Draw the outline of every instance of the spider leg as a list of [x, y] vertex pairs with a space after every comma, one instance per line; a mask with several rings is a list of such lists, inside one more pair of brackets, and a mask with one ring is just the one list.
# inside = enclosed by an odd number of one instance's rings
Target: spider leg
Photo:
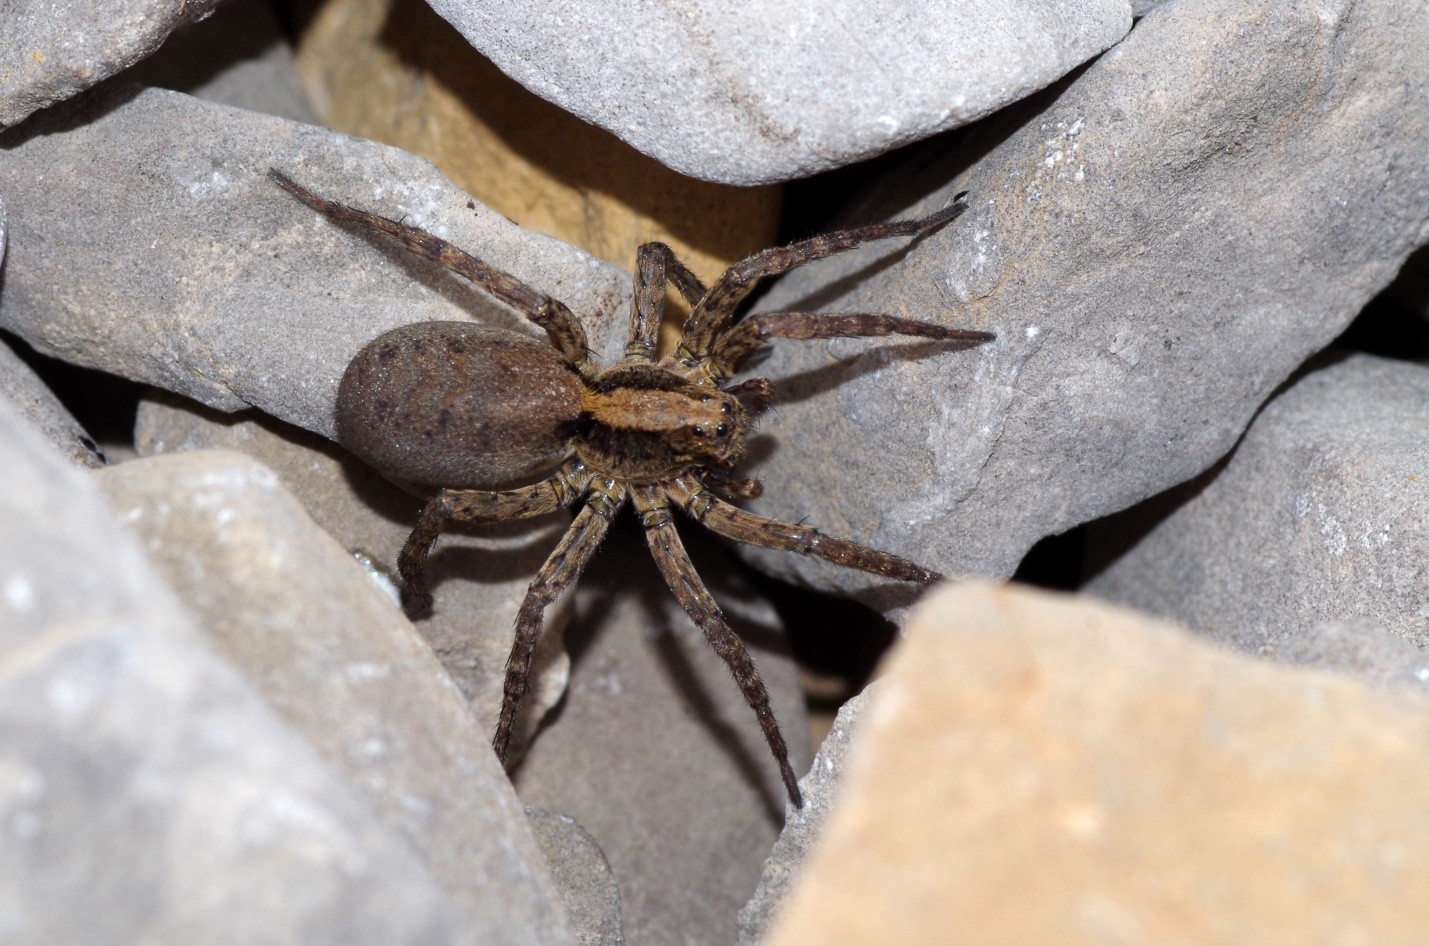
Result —
[[942, 579], [942, 575], [895, 555], [866, 547], [848, 540], [828, 536], [809, 526], [757, 516], [714, 496], [690, 475], [683, 475], [666, 484], [666, 495], [694, 518], [719, 535], [751, 545], [817, 556], [835, 564], [898, 580], [928, 584]]
[[659, 330], [665, 309], [665, 294], [667, 281], [674, 284], [691, 306], [697, 305], [707, 290], [698, 278], [674, 253], [669, 246], [658, 242], [641, 244], [637, 252], [635, 295], [631, 327], [626, 352], [627, 358], [644, 363], [653, 362], [657, 347]]
[[667, 500], [657, 486], [643, 486], [632, 489], [632, 497], [646, 532], [647, 541], [659, 570], [678, 601], [699, 627], [714, 650], [724, 661], [758, 720], [769, 748], [777, 763], [789, 797], [795, 807], [802, 807], [802, 797], [794, 771], [789, 761], [787, 746], [772, 711], [767, 690], [750, 655], [737, 635], [729, 628], [720, 610], [695, 570], [674, 527]]
[[966, 193], [961, 193], [947, 207], [921, 218], [888, 222], [832, 232], [780, 247], [760, 251], [734, 264], [722, 274], [693, 310], [686, 324], [682, 346], [691, 358], [697, 359], [707, 354], [715, 340], [731, 322], [736, 308], [761, 278], [785, 272], [802, 264], [850, 249], [869, 241], [898, 236], [913, 236], [943, 225], [961, 215], [967, 208]]
[[434, 261], [465, 277], [500, 300], [521, 311], [527, 318], [545, 331], [553, 346], [585, 373], [590, 366], [588, 342], [583, 325], [565, 305], [424, 230], [318, 196], [274, 169], [269, 169], [269, 176], [282, 188], [313, 209], [337, 221], [353, 223], [393, 236], [409, 251]]
[[747, 359], [764, 343], [775, 337], [803, 340], [842, 337], [878, 337], [897, 335], [981, 343], [995, 340], [996, 336], [989, 332], [950, 328], [926, 322], [886, 315], [868, 314], [823, 314], [796, 312], [770, 312], [751, 317], [739, 323], [713, 343], [710, 358], [714, 367], [728, 375], [736, 373]]
[[571, 505], [583, 494], [592, 477], [577, 464], [571, 464], [549, 479], [523, 488], [499, 492], [442, 489], [426, 503], [414, 528], [399, 554], [398, 569], [402, 582], [403, 607], [410, 616], [417, 616], [429, 611], [432, 602], [425, 575], [428, 558], [438, 538], [450, 522], [477, 523], [518, 520], [539, 517]]
[[520, 707], [528, 688], [533, 654], [541, 631], [544, 612], [560, 593], [577, 579], [604, 538], [613, 517], [625, 499], [613, 481], [606, 480], [591, 496], [557, 546], [537, 573], [518, 611], [512, 648], [507, 661], [502, 703], [492, 746], [503, 766], [508, 758], [511, 737]]

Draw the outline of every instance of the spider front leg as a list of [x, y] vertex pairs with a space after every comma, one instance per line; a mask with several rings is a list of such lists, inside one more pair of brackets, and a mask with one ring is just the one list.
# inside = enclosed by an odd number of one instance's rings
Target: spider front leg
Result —
[[696, 306], [707, 290], [696, 275], [664, 243], [650, 242], [641, 245], [637, 252], [636, 275], [632, 320], [626, 351], [626, 358], [637, 362], [648, 363], [654, 360], [658, 343], [659, 330], [665, 310], [666, 282], [672, 282], [691, 306]]
[[451, 522], [474, 524], [535, 518], [572, 505], [584, 492], [593, 477], [577, 464], [571, 464], [549, 479], [523, 488], [508, 491], [440, 490], [423, 508], [417, 524], [399, 554], [398, 569], [402, 582], [403, 607], [409, 616], [417, 617], [430, 610], [432, 599], [426, 583], [427, 561], [438, 538]]
[[544, 330], [554, 347], [581, 370], [582, 375], [593, 374], [596, 369], [590, 360], [587, 336], [581, 323], [564, 304], [534, 289], [515, 277], [484, 262], [428, 232], [375, 214], [317, 196], [278, 171], [270, 168], [269, 175], [279, 186], [313, 209], [335, 220], [356, 224], [393, 236], [408, 250], [433, 261], [465, 277], [502, 301], [521, 311], [524, 316]]
[[647, 541], [657, 565], [668, 586], [682, 606], [699, 627], [714, 650], [722, 658], [757, 718], [794, 807], [802, 807], [802, 797], [794, 771], [788, 759], [788, 749], [771, 707], [768, 692], [746, 648], [724, 619], [722, 613], [695, 570], [674, 527], [667, 500], [656, 485], [632, 489], [632, 497], [646, 532]]
[[696, 360], [708, 354], [714, 342], [733, 320], [736, 309], [761, 278], [781, 274], [802, 264], [827, 257], [873, 240], [901, 236], [913, 236], [939, 227], [961, 215], [967, 208], [965, 192], [957, 195], [950, 206], [921, 218], [877, 224], [837, 231], [797, 242], [788, 246], [768, 249], [756, 253], [734, 264], [722, 274], [691, 313], [685, 327], [682, 346], [692, 359]]
[[866, 547], [854, 542], [829, 536], [805, 525], [757, 516], [714, 496], [689, 474], [677, 478], [665, 486], [667, 496], [695, 519], [716, 533], [730, 539], [752, 545], [820, 557], [835, 564], [898, 580], [927, 584], [941, 580], [943, 576], [898, 556]]
[[520, 707], [528, 688], [533, 654], [541, 632], [545, 609], [578, 578], [605, 537], [612, 519], [624, 500], [623, 493], [609, 480], [597, 490], [593, 491], [587, 503], [536, 575], [518, 611], [512, 648], [506, 666], [502, 703], [492, 745], [498, 759], [505, 765], [509, 752], [511, 738]]

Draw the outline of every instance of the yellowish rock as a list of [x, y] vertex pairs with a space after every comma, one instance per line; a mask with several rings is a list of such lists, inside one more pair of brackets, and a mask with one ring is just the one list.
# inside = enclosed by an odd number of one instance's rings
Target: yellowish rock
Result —
[[943, 590], [923, 606], [894, 657], [858, 734], [836, 809], [770, 941], [777, 946], [856, 944], [1193, 944], [1422, 943], [1429, 925], [1429, 705], [1325, 674], [1279, 667], [1215, 649], [1170, 626], [1114, 607], [1029, 590], [964, 586]]
[[[523, 226], [568, 242], [629, 269], [638, 244], [651, 240], [667, 241], [701, 278], [711, 280], [731, 262], [774, 242], [779, 208], [778, 187], [741, 188], [698, 181], [676, 173], [596, 127], [535, 96], [504, 75], [420, 0], [329, 0], [320, 7], [301, 37], [297, 58], [301, 80], [325, 122], [334, 129], [388, 143], [426, 157], [469, 194]], [[672, 90], [671, 108], [679, 108], [678, 90]]]

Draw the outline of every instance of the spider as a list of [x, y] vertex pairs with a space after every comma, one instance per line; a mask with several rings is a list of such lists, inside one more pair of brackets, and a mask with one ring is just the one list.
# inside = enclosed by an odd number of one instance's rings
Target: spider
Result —
[[[545, 330], [549, 342], [468, 322], [422, 322], [390, 330], [365, 346], [345, 369], [334, 410], [339, 442], [394, 482], [429, 498], [399, 556], [404, 608], [415, 618], [432, 606], [424, 571], [435, 542], [449, 523], [483, 523], [536, 517], [581, 504], [569, 528], [533, 580], [518, 612], [492, 747], [505, 765], [546, 607], [581, 574], [625, 502], [633, 504], [662, 578], [727, 666], [759, 723], [793, 805], [802, 807], [802, 797], [765, 687], [748, 652], [727, 623], [687, 556], [671, 515], [672, 505], [726, 539], [817, 556], [836, 564], [903, 581], [928, 584], [942, 576], [901, 557], [823, 534], [810, 526], [756, 516], [734, 503], [761, 495], [759, 481], [734, 477], [756, 417], [772, 404], [775, 386], [767, 379], [730, 380], [768, 340], [901, 335], [973, 343], [992, 341], [995, 335], [886, 315], [768, 312], [739, 320], [736, 310], [759, 280], [877, 239], [924, 234], [958, 217], [967, 207], [965, 192], [943, 209], [921, 218], [842, 230], [753, 254], [731, 266], [708, 288], [663, 243], [646, 243], [638, 249], [629, 337], [623, 357], [607, 368], [592, 361], [583, 325], [566, 306], [423, 230], [317, 196], [274, 169], [269, 175], [291, 195], [330, 218], [389, 234], [408, 249], [465, 277]], [[691, 306], [677, 350], [657, 358], [657, 339], [669, 282]]]

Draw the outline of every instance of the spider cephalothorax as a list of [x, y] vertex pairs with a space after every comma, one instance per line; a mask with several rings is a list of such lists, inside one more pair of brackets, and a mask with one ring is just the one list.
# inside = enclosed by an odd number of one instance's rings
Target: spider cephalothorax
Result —
[[[591, 362], [583, 325], [564, 305], [422, 230], [318, 197], [274, 170], [270, 175], [291, 194], [327, 216], [388, 233], [408, 248], [459, 273], [518, 310], [546, 332], [550, 343], [466, 322], [425, 322], [400, 327], [373, 340], [351, 361], [340, 384], [336, 413], [339, 441], [392, 480], [432, 494], [399, 557], [405, 604], [414, 615], [430, 607], [424, 568], [436, 540], [449, 522], [477, 523], [537, 517], [584, 501], [563, 538], [537, 574], [519, 610], [493, 746], [505, 762], [546, 606], [579, 575], [604, 537], [612, 517], [628, 501], [634, 505], [664, 580], [730, 670], [759, 721], [793, 804], [803, 804], [785, 745], [754, 664], [692, 567], [671, 519], [673, 505], [722, 536], [754, 545], [814, 555], [837, 564], [904, 581], [929, 583], [940, 576], [905, 559], [823, 534], [809, 526], [751, 515], [730, 501], [759, 495], [758, 482], [733, 478], [754, 420], [772, 401], [773, 385], [764, 378], [730, 383], [749, 356], [768, 340], [901, 335], [975, 343], [991, 341], [994, 335], [884, 315], [772, 312], [738, 321], [735, 311], [759, 279], [876, 239], [925, 233], [963, 213], [965, 194], [930, 216], [840, 231], [752, 255], [732, 266], [709, 289], [661, 243], [639, 247], [630, 333], [624, 357], [608, 369]], [[670, 282], [692, 306], [678, 349], [657, 360], [656, 341]]]

